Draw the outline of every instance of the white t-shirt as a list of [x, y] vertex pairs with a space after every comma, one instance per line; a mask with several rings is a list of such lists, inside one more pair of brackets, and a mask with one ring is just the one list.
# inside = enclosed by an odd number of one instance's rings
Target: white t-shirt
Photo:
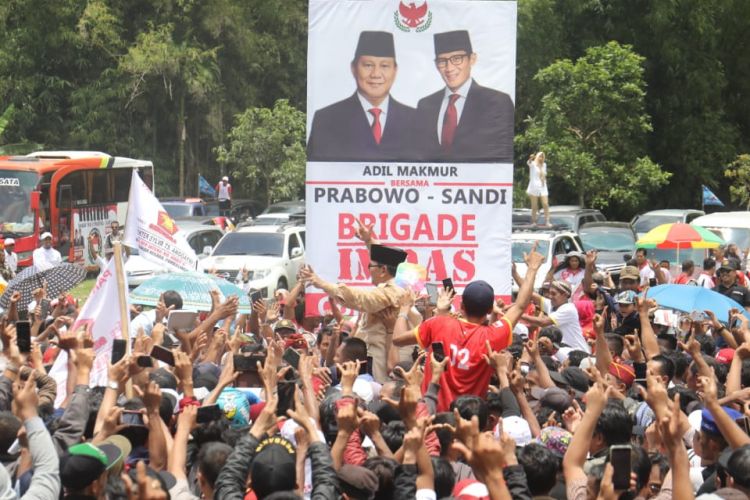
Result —
[[40, 247], [33, 251], [33, 264], [38, 272], [44, 271], [61, 264], [62, 260], [61, 254], [53, 248], [48, 248]]
[[579, 321], [579, 317], [578, 312], [574, 304], [566, 302], [549, 315], [556, 326], [561, 329], [563, 342], [574, 349], [578, 350], [582, 350], [588, 353], [592, 352], [584, 337]]
[[713, 277], [702, 272], [697, 278], [697, 282], [698, 286], [702, 286], [702, 287], [710, 289], [714, 288], [715, 284]]
[[5, 257], [6, 262], [11, 270], [14, 274], [17, 272], [17, 268], [18, 258], [16, 253], [14, 252], [10, 252], [9, 254], [6, 250]]
[[643, 286], [648, 285], [650, 279], [655, 278], [655, 274], [652, 268], [647, 264], [640, 268], [639, 272], [641, 279], [640, 285]]

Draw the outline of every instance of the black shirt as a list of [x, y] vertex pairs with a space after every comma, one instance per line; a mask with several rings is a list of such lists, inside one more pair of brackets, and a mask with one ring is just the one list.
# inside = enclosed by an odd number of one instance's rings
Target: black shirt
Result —
[[746, 288], [735, 283], [732, 287], [726, 287], [720, 284], [712, 290], [732, 299], [742, 306], [750, 306], [750, 291]]

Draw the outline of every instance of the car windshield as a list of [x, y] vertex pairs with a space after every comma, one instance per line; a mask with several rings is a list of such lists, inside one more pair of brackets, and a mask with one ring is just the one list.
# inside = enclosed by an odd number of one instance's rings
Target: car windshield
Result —
[[537, 250], [540, 253], [545, 256], [548, 255], [549, 243], [548, 241], [536, 240], [518, 240], [514, 239], [512, 242], [512, 261], [516, 263], [524, 263], [524, 254], [528, 254], [535, 243], [538, 243]]
[[272, 205], [268, 207], [263, 213], [268, 214], [284, 214], [299, 213], [303, 211], [303, 207], [299, 205]]
[[706, 226], [706, 228], [710, 230], [722, 238], [727, 244], [732, 243], [736, 244], [741, 249], [745, 249], [750, 247], [750, 228], [715, 227]]
[[594, 250], [616, 252], [623, 252], [632, 251], [635, 246], [635, 239], [632, 232], [628, 229], [622, 228], [602, 227], [586, 229], [585, 227], [579, 230], [579, 234], [585, 251]]
[[665, 224], [679, 222], [682, 220], [682, 216], [670, 215], [645, 215], [638, 218], [633, 226], [637, 234], [646, 233], [652, 229], [660, 225]]
[[220, 214], [219, 205], [216, 203], [206, 203], [205, 206], [206, 216], [212, 216], [212, 217], [221, 215]]
[[[570, 230], [574, 229], [574, 225], [576, 218], [576, 214], [570, 214], [550, 213], [550, 223], [551, 225]], [[545, 221], [543, 213], [540, 213], [537, 220], [537, 225], [544, 225]], [[530, 215], [529, 218], [530, 221]]]
[[289, 217], [283, 216], [285, 217], [258, 217], [253, 221], [253, 225], [259, 226], [263, 226], [280, 225], [285, 223], [289, 221]]
[[176, 218], [187, 217], [194, 215], [191, 211], [192, 204], [184, 203], [176, 203], [162, 202], [162, 205], [172, 219]]
[[10, 170], [0, 170], [0, 232], [3, 237], [19, 237], [31, 234], [34, 228], [34, 217], [30, 205], [30, 195], [38, 183], [39, 175], [33, 172]]
[[218, 244], [211, 256], [232, 255], [267, 256], [281, 257], [283, 254], [284, 242], [284, 238], [283, 234], [273, 233], [229, 233]]

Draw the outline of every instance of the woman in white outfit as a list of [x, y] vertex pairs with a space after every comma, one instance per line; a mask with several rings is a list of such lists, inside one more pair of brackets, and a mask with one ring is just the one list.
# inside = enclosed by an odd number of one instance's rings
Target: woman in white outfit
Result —
[[545, 160], [545, 153], [539, 152], [530, 156], [526, 164], [529, 166], [529, 184], [526, 192], [529, 195], [531, 203], [532, 221], [533, 226], [537, 224], [538, 204], [540, 198], [544, 209], [545, 221], [545, 225], [550, 226], [547, 181], [547, 166]]

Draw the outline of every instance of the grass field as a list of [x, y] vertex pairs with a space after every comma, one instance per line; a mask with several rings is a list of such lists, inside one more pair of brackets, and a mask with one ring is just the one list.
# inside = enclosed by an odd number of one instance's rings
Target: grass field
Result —
[[78, 300], [81, 305], [85, 302], [88, 296], [96, 281], [96, 279], [92, 277], [87, 279], [80, 283], [69, 292], [74, 297]]

